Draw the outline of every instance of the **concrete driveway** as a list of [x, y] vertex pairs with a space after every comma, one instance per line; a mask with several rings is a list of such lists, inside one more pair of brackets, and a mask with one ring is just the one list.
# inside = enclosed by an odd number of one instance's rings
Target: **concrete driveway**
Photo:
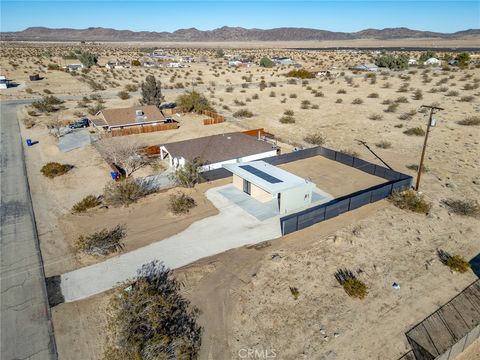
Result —
[[61, 290], [66, 303], [86, 298], [113, 288], [122, 282], [135, 276], [137, 271], [143, 264], [156, 260], [163, 261], [165, 265], [173, 269], [189, 264], [199, 259], [217, 254], [233, 248], [253, 244], [280, 237], [281, 233], [278, 216], [272, 217], [263, 221], [259, 220], [225, 197], [219, 192], [230, 185], [220, 187], [208, 190], [206, 194], [208, 198], [219, 210], [219, 214], [196, 222], [182, 232], [171, 237], [136, 250], [108, 259], [103, 262], [89, 266], [61, 275]]

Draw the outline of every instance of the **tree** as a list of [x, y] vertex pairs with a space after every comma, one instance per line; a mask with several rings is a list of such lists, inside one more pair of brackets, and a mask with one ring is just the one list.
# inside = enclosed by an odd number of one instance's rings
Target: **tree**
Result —
[[174, 173], [170, 175], [170, 179], [180, 186], [188, 188], [193, 188], [202, 178], [200, 174], [202, 167], [205, 164], [198, 158], [196, 158], [192, 161], [186, 161], [183, 167], [179, 167]]
[[408, 58], [405, 54], [401, 54], [397, 56], [396, 56], [392, 54], [383, 54], [377, 58], [375, 64], [380, 67], [385, 67], [391, 69], [399, 70], [406, 69], [408, 66]]
[[132, 67], [133, 66], [141, 66], [141, 62], [137, 59], [133, 60], [131, 62]]
[[79, 56], [78, 57], [79, 61], [86, 67], [90, 67], [94, 65], [96, 65], [98, 60], [96, 55], [91, 53], [87, 51], [88, 52], [81, 52]]
[[223, 58], [224, 56], [224, 51], [221, 49], [217, 49], [215, 55], [218, 58]]
[[106, 138], [96, 142], [97, 149], [104, 159], [108, 162], [119, 166], [125, 171], [125, 175], [128, 177], [146, 164], [146, 159], [140, 153], [138, 145], [132, 138]]
[[463, 53], [458, 54], [457, 59], [460, 66], [463, 66], [468, 65], [468, 64], [470, 60], [470, 54], [465, 52], [461, 52]]
[[190, 112], [195, 111], [197, 112], [207, 110], [213, 110], [208, 100], [204, 95], [199, 93], [195, 91], [187, 91], [187, 92], [177, 97], [176, 102], [178, 108], [185, 112]]
[[111, 331], [104, 356], [104, 360], [131, 359], [196, 359], [201, 345], [201, 338], [202, 328], [195, 322], [199, 312], [197, 308], [191, 306], [189, 301], [180, 294], [180, 285], [173, 277], [172, 272], [161, 263], [157, 262], [152, 262], [142, 266], [135, 279], [127, 284], [117, 295], [112, 297], [108, 311], [108, 327]]
[[160, 80], [157, 81], [153, 75], [148, 75], [145, 80], [141, 86], [141, 90], [142, 96], [141, 103], [145, 105], [153, 105], [160, 106], [164, 98], [162, 94], [161, 88], [161, 84]]
[[272, 68], [274, 66], [274, 62], [270, 59], [267, 57], [262, 57], [262, 59], [260, 61], [260, 66], [267, 68]]
[[424, 51], [421, 55], [420, 54], [419, 61], [423, 63], [424, 62], [430, 58], [434, 58], [436, 57], [436, 53], [430, 50], [425, 52]]

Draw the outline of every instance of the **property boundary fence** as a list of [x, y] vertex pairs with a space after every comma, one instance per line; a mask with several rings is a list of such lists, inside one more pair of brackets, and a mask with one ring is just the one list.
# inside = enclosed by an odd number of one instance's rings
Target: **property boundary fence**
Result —
[[179, 127], [179, 123], [170, 123], [168, 124], [160, 124], [152, 125], [134, 126], [128, 127], [121, 129], [113, 129], [109, 132], [105, 133], [105, 137], [111, 137], [124, 136], [134, 134], [146, 133], [176, 129]]
[[[316, 147], [310, 148], [289, 153], [260, 159], [272, 165], [277, 165], [308, 158], [319, 155], [329, 159], [357, 169], [366, 173], [386, 179], [387, 182], [377, 185], [334, 199], [327, 203], [311, 207], [302, 211], [284, 216], [280, 220], [282, 236], [305, 228], [368, 204], [387, 198], [394, 191], [402, 191], [411, 187], [412, 181], [412, 177], [388, 168], [330, 149], [320, 146]], [[202, 173], [203, 181], [213, 181], [231, 176], [230, 172], [224, 168], [220, 168]]]

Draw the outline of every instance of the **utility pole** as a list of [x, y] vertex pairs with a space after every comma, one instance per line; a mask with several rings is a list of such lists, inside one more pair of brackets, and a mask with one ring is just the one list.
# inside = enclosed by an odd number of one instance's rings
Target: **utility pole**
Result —
[[434, 106], [423, 105], [420, 107], [430, 109], [429, 119], [428, 122], [422, 152], [420, 162], [418, 169], [418, 171], [416, 183], [415, 190], [418, 191], [420, 183], [421, 175], [423, 167], [424, 157], [425, 155], [427, 142], [430, 130], [430, 128], [432, 125], [433, 115], [435, 112], [435, 110], [445, 110], [442, 108]]

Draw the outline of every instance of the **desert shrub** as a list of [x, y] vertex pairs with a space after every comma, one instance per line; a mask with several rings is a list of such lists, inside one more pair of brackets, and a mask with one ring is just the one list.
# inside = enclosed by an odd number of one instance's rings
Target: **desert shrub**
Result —
[[290, 286], [292, 287], [289, 287], [291, 293], [295, 300], [297, 300], [300, 294], [299, 290], [297, 289], [299, 288], [294, 287]]
[[43, 92], [46, 94], [53, 94], [51, 93], [53, 92], [48, 89], [43, 89]]
[[91, 208], [93, 208], [101, 204], [101, 202], [97, 196], [93, 195], [88, 195], [78, 202], [72, 207], [72, 211], [75, 213], [81, 213], [86, 211]]
[[340, 98], [339, 97], [336, 101], [336, 103], [341, 103], [344, 101]]
[[470, 102], [474, 100], [474, 97], [472, 96], [462, 96], [459, 100], [459, 101], [464, 102]]
[[234, 91], [234, 87], [233, 86], [230, 86], [226, 87], [225, 91], [228, 93], [232, 93]]
[[415, 128], [410, 128], [402, 132], [405, 134], [411, 136], [423, 136], [425, 135], [425, 131], [420, 127], [413, 127]]
[[457, 122], [457, 124], [465, 126], [473, 126], [480, 125], [480, 116], [469, 116]]
[[125, 100], [130, 98], [130, 96], [128, 92], [126, 91], [121, 91], [117, 93], [117, 95], [120, 99]]
[[391, 69], [400, 70], [408, 68], [408, 57], [404, 54], [398, 54], [400, 55], [396, 56], [393, 54], [387, 53], [389, 54], [383, 54], [378, 57], [375, 62], [376, 65], [380, 67], [385, 67]]
[[371, 114], [369, 117], [370, 120], [378, 121], [383, 119], [383, 116], [380, 114]]
[[291, 116], [295, 115], [294, 114], [294, 111], [292, 110], [285, 110], [284, 115]]
[[45, 176], [49, 178], [53, 178], [64, 174], [71, 170], [74, 166], [66, 164], [61, 164], [57, 162], [50, 162], [46, 164], [41, 168], [41, 173]]
[[51, 63], [47, 65], [47, 69], [50, 70], [59, 70], [60, 68], [61, 67], [57, 64]]
[[337, 92], [337, 94], [346, 94], [347, 93], [346, 90], [342, 89], [339, 89]]
[[371, 93], [366, 97], [371, 98], [378, 98], [379, 96], [379, 94], [377, 93]]
[[340, 152], [344, 154], [349, 155], [353, 157], [358, 157], [359, 155], [356, 151], [349, 149], [342, 149], [338, 152]]
[[28, 117], [26, 118], [24, 118], [23, 121], [25, 128], [29, 129], [33, 127], [36, 123], [35, 119]]
[[401, 209], [409, 210], [414, 212], [427, 214], [431, 208], [431, 204], [424, 199], [424, 197], [413, 190], [412, 189], [401, 192], [395, 191], [390, 195], [389, 199], [393, 204]]
[[301, 109], [309, 109], [310, 105], [311, 104], [309, 100], [303, 100], [301, 103]]
[[193, 198], [182, 192], [175, 194], [171, 194], [169, 198], [169, 209], [174, 215], [189, 213], [190, 209], [196, 206], [196, 202]]
[[388, 113], [392, 113], [396, 112], [396, 111], [398, 108], [399, 104], [397, 103], [393, 103], [389, 105], [384, 111]]
[[284, 76], [296, 78], [305, 79], [315, 78], [315, 74], [304, 69], [295, 69], [290, 71]]
[[254, 116], [252, 112], [247, 109], [241, 109], [237, 111], [232, 115], [236, 118], [250, 118]]
[[437, 254], [441, 262], [452, 270], [460, 273], [464, 273], [468, 271], [470, 269], [470, 265], [464, 258], [459, 255], [452, 255], [447, 252], [443, 250], [439, 249], [437, 252]]
[[188, 188], [192, 188], [202, 179], [201, 174], [202, 166], [204, 165], [200, 158], [196, 158], [192, 161], [186, 161], [183, 167], [177, 168], [175, 172], [170, 175], [170, 179], [180, 186]]
[[326, 138], [323, 134], [319, 133], [312, 133], [314, 134], [310, 134], [304, 137], [304, 141], [310, 144], [315, 145], [322, 145], [325, 143], [326, 139]]
[[295, 123], [295, 118], [293, 116], [289, 115], [285, 115], [281, 117], [279, 121], [283, 124], [291, 124]]
[[82, 52], [78, 57], [79, 61], [86, 67], [88, 68], [96, 64], [98, 60], [96, 55], [89, 52]]
[[39, 111], [48, 113], [49, 112], [53, 112], [58, 110], [58, 106], [64, 102], [57, 97], [49, 95], [51, 96], [46, 96], [39, 100], [32, 102], [32, 106]]
[[395, 101], [395, 103], [408, 103], [408, 99], [406, 97], [402, 96], [403, 97], [398, 97]]
[[146, 196], [153, 192], [144, 187], [132, 178], [128, 177], [129, 178], [124, 178], [118, 181], [108, 183], [104, 189], [104, 199], [107, 205], [118, 206], [124, 205], [127, 206], [137, 201], [141, 198]]
[[459, 92], [454, 90], [452, 90], [448, 92], [444, 95], [450, 97], [458, 96], [459, 94]]
[[344, 289], [347, 294], [351, 297], [356, 298], [363, 299], [367, 296], [368, 292], [368, 288], [366, 284], [357, 278], [353, 273], [353, 272], [347, 269], [339, 269], [335, 274], [336, 279]]
[[468, 200], [446, 199], [442, 200], [442, 202], [445, 205], [455, 214], [464, 216], [479, 217], [480, 215], [480, 206], [478, 202], [472, 199]]
[[171, 271], [162, 264], [157, 262], [152, 262], [142, 266], [135, 279], [123, 286], [124, 290], [118, 293], [118, 296], [112, 296], [108, 312], [107, 327], [110, 331], [103, 360], [134, 359], [197, 359], [201, 343], [201, 328], [196, 322], [199, 311], [188, 302], [180, 293], [181, 285], [174, 277]]
[[178, 108], [185, 112], [190, 112], [194, 111], [198, 112], [206, 110], [213, 110], [213, 109], [208, 100], [205, 96], [195, 91], [190, 91], [192, 92], [187, 92], [177, 97], [176, 102]]
[[95, 115], [102, 110], [106, 108], [105, 107], [103, 104], [97, 103], [96, 104], [89, 107], [88, 108], [88, 113], [91, 115]]
[[126, 236], [126, 230], [124, 225], [117, 225], [116, 227], [110, 230], [104, 229], [86, 236], [82, 235], [75, 241], [74, 247], [76, 252], [82, 252], [89, 255], [98, 256], [104, 256], [123, 249], [123, 245], [121, 241]]
[[401, 120], [410, 120], [416, 115], [417, 111], [414, 109], [412, 110], [402, 114], [398, 117]]
[[415, 100], [419, 100], [423, 99], [423, 94], [421, 89], [416, 89], [412, 97]]
[[355, 98], [352, 102], [352, 104], [362, 104], [363, 102], [364, 101], [360, 98]]
[[317, 104], [313, 104], [311, 107], [311, 109], [319, 109], [319, 105]]
[[262, 67], [268, 68], [272, 68], [275, 64], [274, 63], [270, 58], [266, 57], [262, 57], [259, 64]]
[[137, 59], [135, 59], [131, 61], [131, 65], [134, 66], [141, 66], [141, 62]]
[[125, 91], [130, 92], [134, 92], [138, 90], [138, 86], [134, 84], [129, 84], [125, 85]]
[[269, 95], [269, 97], [276, 97], [276, 95], [275, 91], [271, 91]]
[[[419, 167], [419, 165], [417, 164], [408, 164], [410, 165], [406, 165], [406, 169], [407, 168], [414, 171], [418, 171]], [[422, 165], [422, 173], [425, 173], [429, 171], [428, 167], [424, 165]]]
[[252, 97], [252, 99], [257, 100], [259, 99], [259, 95], [258, 94], [254, 94]]
[[391, 148], [391, 143], [387, 141], [381, 141], [375, 144], [375, 146], [379, 148], [386, 149]]
[[293, 93], [288, 96], [291, 98], [297, 98], [297, 94]]

